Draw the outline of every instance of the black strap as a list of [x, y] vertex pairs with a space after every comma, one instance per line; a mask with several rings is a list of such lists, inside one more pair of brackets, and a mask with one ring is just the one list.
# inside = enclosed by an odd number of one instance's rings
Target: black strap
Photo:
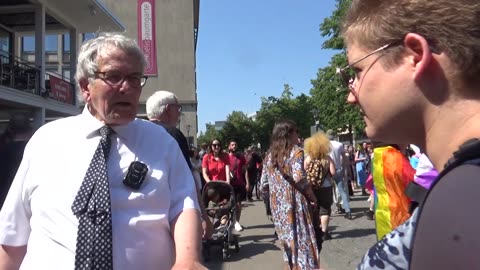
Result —
[[406, 188], [405, 193], [412, 201], [410, 205], [409, 213], [412, 214], [415, 209], [419, 206], [419, 203], [423, 202], [428, 193], [428, 191], [429, 190], [413, 181], [408, 184]]
[[[324, 175], [323, 175], [321, 180], [320, 183], [320, 187], [318, 188], [322, 187], [324, 182], [328, 175], [330, 175], [330, 162], [327, 158], [325, 162], [321, 162], [321, 166], [323, 166], [323, 168], [325, 171]], [[323, 164], [324, 163], [326, 164]]]
[[309, 198], [305, 192], [306, 191], [301, 190], [297, 185], [290, 175], [286, 174], [280, 166], [277, 166], [277, 168], [282, 175], [285, 180], [296, 190], [302, 194], [308, 202], [310, 202]]
[[465, 163], [480, 165], [480, 139], [476, 138], [468, 140], [460, 146], [458, 150], [454, 152], [452, 157], [448, 160], [444, 167], [444, 170], [438, 175], [437, 179], [421, 198], [417, 202], [418, 206], [422, 206], [427, 198], [430, 192], [439, 181], [449, 172], [453, 169]]

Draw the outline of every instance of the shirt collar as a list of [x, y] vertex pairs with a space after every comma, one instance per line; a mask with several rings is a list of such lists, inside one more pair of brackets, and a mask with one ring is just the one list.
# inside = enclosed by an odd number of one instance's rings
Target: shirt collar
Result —
[[[105, 124], [100, 121], [94, 117], [88, 109], [88, 104], [86, 104], [81, 115], [82, 121], [82, 130], [84, 134], [87, 139], [98, 136], [100, 135], [99, 130]], [[117, 136], [123, 139], [127, 140], [130, 136], [130, 134], [134, 131], [135, 121], [132, 121], [127, 124], [115, 126], [111, 126]]]

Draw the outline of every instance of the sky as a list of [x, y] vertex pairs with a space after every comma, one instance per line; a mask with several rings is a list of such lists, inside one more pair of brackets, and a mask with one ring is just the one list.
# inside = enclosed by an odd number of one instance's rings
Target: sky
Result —
[[200, 17], [197, 48], [197, 88], [199, 131], [205, 131], [205, 124], [225, 120], [232, 111], [242, 111], [248, 114], [260, 109], [260, 97], [280, 96], [286, 83], [292, 87], [294, 96], [302, 93], [309, 94], [311, 87], [311, 80], [315, 79], [318, 69], [327, 65], [335, 51], [320, 49], [324, 39], [320, 34], [319, 27], [325, 18], [330, 16], [335, 8], [335, 0], [244, 0], [240, 1], [226, 0], [201, 0], [200, 5]]

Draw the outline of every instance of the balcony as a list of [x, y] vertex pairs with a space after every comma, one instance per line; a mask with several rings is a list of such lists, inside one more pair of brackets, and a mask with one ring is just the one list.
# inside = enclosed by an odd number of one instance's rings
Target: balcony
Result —
[[0, 51], [0, 85], [5, 86], [20, 91], [52, 99], [66, 104], [75, 105], [75, 89], [74, 84], [70, 82], [59, 74], [48, 72], [45, 73], [45, 89], [40, 89], [40, 70], [36, 68], [32, 65], [18, 58], [14, 57], [6, 52]]

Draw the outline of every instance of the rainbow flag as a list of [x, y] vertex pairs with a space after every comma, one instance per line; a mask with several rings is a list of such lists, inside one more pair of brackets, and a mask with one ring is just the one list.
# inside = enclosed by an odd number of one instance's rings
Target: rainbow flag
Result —
[[407, 158], [398, 150], [389, 146], [384, 147], [379, 147], [374, 149], [373, 166], [373, 180], [375, 192], [375, 218], [377, 233], [377, 238], [380, 239], [399, 225], [405, 222], [410, 216], [409, 212], [410, 200], [405, 193], [406, 186], [414, 179], [415, 171], [411, 166]]

